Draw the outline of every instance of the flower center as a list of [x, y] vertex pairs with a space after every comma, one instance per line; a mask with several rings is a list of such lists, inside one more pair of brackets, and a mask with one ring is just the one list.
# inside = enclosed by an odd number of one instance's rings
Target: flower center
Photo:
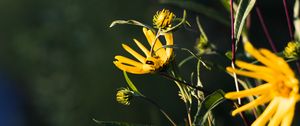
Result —
[[285, 81], [280, 81], [282, 82], [277, 83], [277, 90], [276, 90], [278, 94], [279, 95], [283, 97], [289, 97], [290, 93], [293, 89], [292, 88], [287, 86], [285, 83]]

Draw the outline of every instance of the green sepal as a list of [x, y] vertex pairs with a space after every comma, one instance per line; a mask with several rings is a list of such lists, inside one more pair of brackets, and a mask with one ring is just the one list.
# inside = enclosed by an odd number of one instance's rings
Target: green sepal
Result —
[[136, 87], [130, 79], [127, 74], [126, 71], [123, 71], [123, 74], [126, 81], [131, 90], [135, 92], [135, 94], [139, 95], [140, 96], [145, 96], [141, 93], [140, 93]]

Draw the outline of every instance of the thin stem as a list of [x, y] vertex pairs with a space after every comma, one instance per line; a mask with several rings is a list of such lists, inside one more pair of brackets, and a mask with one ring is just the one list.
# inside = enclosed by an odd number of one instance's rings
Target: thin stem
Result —
[[153, 42], [152, 43], [150, 50], [150, 56], [152, 56], [154, 52], [154, 50], [153, 50], [158, 38], [160, 35], [161, 29], [159, 29], [157, 33]]
[[234, 16], [233, 12], [234, 14], [233, 5], [233, 0], [230, 0], [230, 8], [231, 22], [231, 38], [232, 46], [231, 44], [232, 50], [232, 61], [235, 61], [235, 44], [234, 29]]
[[186, 103], [187, 114], [188, 118], [188, 122], [190, 126], [192, 126], [192, 121], [191, 116], [190, 112], [191, 114], [191, 109]]
[[159, 110], [170, 122], [173, 126], [178, 126], [176, 124], [168, 115], [155, 101], [149, 98], [144, 96], [141, 96], [139, 97], [147, 101], [152, 104], [159, 109]]
[[285, 13], [288, 26], [290, 38], [291, 40], [295, 40], [294, 39], [292, 31], [292, 27], [291, 22], [289, 15], [289, 12], [287, 6], [286, 0], [283, 0], [283, 2]]
[[[181, 85], [184, 84], [191, 85], [186, 83], [183, 81], [181, 82], [183, 82], [185, 83], [180, 83], [180, 82], [174, 80], [172, 81], [176, 81], [175, 82], [180, 90], [182, 97], [182, 98], [184, 101], [186, 108], [186, 110], [188, 118], [188, 124], [191, 126], [192, 126], [192, 122], [190, 112], [190, 106], [191, 108], [190, 104], [191, 105], [189, 101], [193, 100], [188, 96], [188, 94], [186, 90], [187, 88]], [[179, 79], [181, 79], [178, 73], [179, 72], [177, 68], [177, 66], [175, 60], [173, 60], [172, 63], [172, 72], [174, 76], [175, 77], [170, 76], [171, 78], [181, 81], [181, 80]], [[165, 73], [165, 75], [168, 75], [165, 77], [169, 76], [169, 75]]]
[[271, 47], [274, 52], [278, 52], [272, 39], [270, 35], [266, 25], [263, 18], [261, 13], [259, 7], [255, 6], [257, 7], [255, 7], [256, 11], [257, 14], [261, 25], [263, 29], [264, 34], [265, 34], [268, 41], [271, 46]]
[[202, 90], [201, 87], [200, 87], [193, 85], [190, 84], [176, 78], [175, 77], [171, 76], [168, 74], [164, 72], [160, 72], [159, 75], [161, 75], [166, 78], [170, 80], [175, 81], [179, 83], [193, 88], [200, 91]]
[[[232, 42], [231, 40], [232, 56], [232, 60], [231, 64], [234, 70], [235, 66], [235, 64], [234, 66], [236, 55], [235, 57], [236, 49], [236, 41], [235, 43], [236, 39], [234, 33], [234, 15], [233, 4], [233, 0], [230, 0], [230, 7], [231, 23], [231, 38]], [[237, 80], [237, 76], [234, 72], [233, 75], [234, 73], [234, 80], [237, 93], [238, 91], [239, 93], [239, 88]], [[241, 100], [242, 99], [238, 98], [238, 103], [241, 104]]]

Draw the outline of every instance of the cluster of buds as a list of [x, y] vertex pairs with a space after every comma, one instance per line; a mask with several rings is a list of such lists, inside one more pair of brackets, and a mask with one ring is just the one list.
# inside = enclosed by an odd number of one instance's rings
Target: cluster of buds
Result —
[[132, 99], [134, 92], [130, 90], [127, 88], [120, 88], [117, 92], [116, 97], [116, 101], [121, 104], [126, 105], [130, 105], [130, 100]]
[[300, 56], [300, 42], [295, 42], [291, 41], [293, 42], [289, 42], [287, 46], [285, 48], [283, 53], [286, 58], [299, 58]]
[[170, 11], [166, 9], [162, 9], [164, 10], [158, 11], [157, 10], [156, 15], [153, 16], [153, 24], [155, 28], [162, 29], [166, 29], [171, 27], [172, 25], [172, 23], [176, 16]]

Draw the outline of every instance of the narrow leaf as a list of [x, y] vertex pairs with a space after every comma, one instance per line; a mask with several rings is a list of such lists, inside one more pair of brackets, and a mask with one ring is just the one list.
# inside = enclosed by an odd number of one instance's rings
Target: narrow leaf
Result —
[[224, 94], [225, 94], [222, 90], [218, 90], [214, 92], [206, 97], [202, 103], [201, 114], [199, 115], [202, 115], [202, 118], [200, 122], [201, 122], [201, 125], [204, 125], [207, 120], [209, 113], [209, 112], [217, 106], [224, 101], [225, 101]]
[[236, 39], [236, 44], [239, 41], [242, 31], [243, 30], [246, 19], [253, 7], [254, 7], [256, 0], [241, 0], [238, 7], [235, 18], [234, 27], [235, 31], [234, 29], [234, 36]]
[[189, 52], [189, 53], [197, 59], [198, 59], [198, 62], [199, 60], [202, 64], [204, 66], [208, 69], [210, 70], [212, 69], [208, 66], [206, 64], [201, 58], [201, 57], [198, 56], [188, 49], [186, 48], [181, 48], [181, 50]]
[[131, 90], [132, 90], [136, 93], [141, 96], [143, 96], [142, 93], [140, 93], [136, 87], [132, 82], [128, 76], [126, 72], [127, 71], [123, 71], [123, 74], [126, 81]]
[[179, 69], [181, 67], [186, 63], [191, 60], [195, 58], [194, 56], [190, 56], [184, 59], [180, 62], [178, 64]]
[[134, 20], [116, 20], [112, 22], [109, 27], [110, 27], [110, 28], [115, 26], [118, 25], [122, 24], [133, 25], [145, 27], [153, 31], [154, 31], [153, 28], [152, 28], [149, 26], [138, 21]]
[[95, 119], [93, 119], [93, 121], [101, 126], [151, 126], [149, 125], [135, 124], [124, 122], [110, 121], [99, 121]]

